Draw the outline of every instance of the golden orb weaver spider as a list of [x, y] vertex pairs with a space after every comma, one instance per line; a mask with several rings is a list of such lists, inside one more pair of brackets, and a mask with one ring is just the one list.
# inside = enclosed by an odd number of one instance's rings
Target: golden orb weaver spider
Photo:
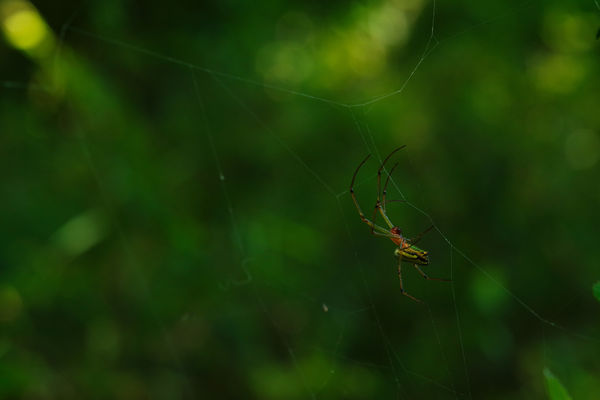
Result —
[[[401, 270], [401, 265], [403, 261], [411, 263], [422, 276], [428, 280], [451, 281], [447, 279], [429, 277], [418, 265], [429, 265], [429, 253], [415, 246], [425, 234], [431, 230], [434, 226], [432, 225], [412, 239], [408, 239], [403, 236], [399, 227], [394, 225], [386, 214], [386, 204], [390, 202], [399, 201], [403, 200], [386, 200], [387, 188], [393, 171], [400, 163], [396, 162], [389, 171], [382, 192], [381, 187], [381, 176], [385, 165], [392, 155], [407, 146], [404, 145], [392, 151], [384, 160], [378, 169], [377, 178], [377, 198], [372, 218], [369, 220], [364, 214], [356, 198], [354, 191], [354, 185], [356, 177], [359, 171], [372, 154], [368, 154], [358, 166], [352, 178], [349, 190], [357, 210], [362, 221], [371, 227], [371, 233], [376, 236], [381, 236], [390, 238], [394, 244], [398, 246], [393, 253], [398, 259], [398, 273], [401, 293], [406, 296], [417, 302], [422, 301], [409, 294], [404, 289]], [[378, 211], [383, 218], [389, 229], [380, 226], [374, 223]]]

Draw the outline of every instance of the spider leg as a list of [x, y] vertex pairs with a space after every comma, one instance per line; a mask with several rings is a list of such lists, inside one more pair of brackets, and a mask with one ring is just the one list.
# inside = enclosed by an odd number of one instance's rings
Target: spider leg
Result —
[[[377, 215], [378, 208], [379, 208], [377, 203], [374, 208], [371, 220], [373, 221], [373, 225], [375, 225], [375, 223]], [[374, 234], [374, 226], [372, 226], [371, 229], [371, 233]]]
[[[378, 209], [381, 213], [381, 207], [377, 204], [376, 203], [372, 216], [372, 221], [369, 221], [373, 224], [371, 227], [371, 233], [376, 236], [383, 236], [391, 238], [401, 238], [401, 237], [397, 235], [392, 233], [386, 229], [379, 227], [386, 233], [381, 233], [377, 232], [374, 230], [377, 225], [374, 222], [376, 219]], [[383, 214], [386, 218], [387, 220], [387, 215]]]
[[392, 237], [396, 237], [393, 235], [386, 229], [376, 224], [367, 218], [364, 214], [359, 204], [354, 192], [354, 185], [356, 177], [360, 169], [366, 162], [370, 157], [372, 155], [368, 154], [363, 160], [356, 169], [351, 181], [350, 189], [349, 190], [354, 203], [357, 210], [362, 221], [371, 227], [372, 234], [381, 236]]
[[372, 230], [371, 229], [371, 233], [376, 236], [379, 236], [391, 238], [397, 238], [397, 235], [392, 234], [387, 231], [384, 231], [385, 233]]
[[432, 225], [425, 230], [417, 235], [414, 239], [410, 239], [409, 242], [412, 245], [417, 244], [425, 234], [429, 232], [433, 227], [434, 229], [434, 225]]
[[[385, 158], [380, 167], [378, 170], [378, 201], [381, 193], [381, 172], [384, 168], [387, 162], [391, 157], [394, 154], [398, 151], [406, 147], [406, 144], [395, 149]], [[395, 166], [391, 169], [395, 168]], [[389, 173], [388, 176], [389, 178]]]
[[398, 260], [398, 274], [400, 285], [400, 289], [402, 294], [408, 297], [417, 302], [422, 303], [422, 301], [409, 294], [404, 290], [402, 276], [401, 267], [402, 259], [402, 255], [399, 255]]
[[390, 175], [399, 163], [394, 164], [394, 165], [391, 169], [387, 175], [386, 182], [382, 192], [381, 183], [381, 177], [382, 171], [385, 167], [385, 165], [390, 158], [393, 154], [407, 146], [404, 145], [397, 148], [390, 153], [384, 160], [380, 166], [378, 170], [377, 197], [377, 201], [376, 205], [389, 228], [393, 228], [395, 226], [393, 224], [386, 214], [385, 209], [385, 203], [386, 205], [385, 197], [387, 193], [387, 186], [389, 182]]
[[388, 202], [394, 202], [394, 200], [390, 201], [386, 201], [387, 189], [388, 186], [391, 179], [391, 175], [395, 169], [396, 169], [400, 162], [396, 162], [392, 167], [388, 173], [387, 176], [383, 189], [382, 196], [382, 205], [384, 213], [386, 211], [385, 207]]
[[429, 280], [433, 280], [449, 282], [452, 280], [440, 278], [436, 278], [430, 277], [420, 269], [417, 265], [418, 264], [413, 264], [413, 265], [417, 270], [425, 279]]
[[387, 186], [389, 182], [390, 178], [390, 173], [392, 173], [395, 168], [400, 164], [396, 163], [391, 169], [387, 177], [385, 184], [383, 188], [381, 200], [379, 197], [379, 190], [381, 169], [383, 168], [383, 163], [378, 172], [378, 195], [377, 202], [375, 208], [378, 209], [380, 213], [384, 219], [386, 223], [390, 228], [390, 229], [394, 227], [394, 225], [389, 218], [386, 213], [386, 204]]

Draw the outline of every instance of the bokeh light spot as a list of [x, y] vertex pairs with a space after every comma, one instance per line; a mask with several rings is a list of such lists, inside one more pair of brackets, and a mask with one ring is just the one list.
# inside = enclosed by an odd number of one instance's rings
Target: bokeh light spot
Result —
[[369, 32], [372, 37], [379, 45], [390, 46], [405, 42], [408, 36], [409, 28], [409, 24], [407, 19], [405, 7], [401, 4], [392, 2], [385, 4], [381, 7], [372, 11], [368, 18], [368, 26]]
[[556, 54], [539, 57], [534, 61], [532, 72], [537, 86], [544, 91], [553, 93], [562, 94], [571, 92], [583, 79], [587, 70], [585, 65], [579, 60], [573, 57]]
[[2, 27], [7, 40], [15, 47], [21, 50], [28, 51], [36, 48], [44, 41], [48, 34], [47, 26], [36, 11], [27, 7], [7, 15], [2, 22]]
[[568, 13], [561, 10], [550, 10], [544, 17], [544, 22], [541, 36], [545, 43], [551, 48], [557, 51], [564, 52], [583, 52], [588, 50], [595, 44], [591, 39], [596, 28], [596, 18], [592, 15]]
[[72, 255], [77, 255], [86, 251], [100, 241], [104, 235], [105, 231], [105, 227], [103, 221], [96, 212], [91, 211], [82, 214], [73, 218], [65, 223], [57, 232], [55, 236], [55, 241], [63, 250]]

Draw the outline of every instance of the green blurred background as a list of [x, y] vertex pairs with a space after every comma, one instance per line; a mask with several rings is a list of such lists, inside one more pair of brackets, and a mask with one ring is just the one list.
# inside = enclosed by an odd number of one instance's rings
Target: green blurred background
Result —
[[[600, 40], [600, 9], [594, 1], [501, 2], [395, 0], [318, 2], [272, 0], [260, 2], [69, 1], [32, 3], [22, 0], [1, 0], [0, 95], [1, 236], [0, 247], [0, 399], [547, 399], [543, 369], [551, 370], [574, 399], [600, 399], [600, 303], [592, 296], [592, 284], [599, 279], [600, 173]], [[452, 283], [424, 281], [408, 263], [403, 267], [406, 290], [426, 303], [418, 304], [400, 294], [392, 242], [372, 236], [357, 214], [347, 190], [354, 170], [366, 153], [374, 154], [357, 179], [357, 196], [368, 214], [375, 202], [377, 164], [393, 149], [404, 144], [389, 196], [409, 202], [389, 204], [389, 217], [411, 238], [434, 222], [437, 227], [418, 244], [429, 251], [432, 262], [426, 268], [430, 276], [452, 278]]]

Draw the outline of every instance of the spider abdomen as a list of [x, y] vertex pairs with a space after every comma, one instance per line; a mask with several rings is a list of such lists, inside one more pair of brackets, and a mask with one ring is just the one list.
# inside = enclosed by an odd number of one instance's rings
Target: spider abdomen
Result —
[[402, 261], [414, 264], [423, 265], [428, 265], [429, 261], [428, 252], [418, 248], [414, 246], [407, 245], [406, 247], [395, 249], [394, 254], [397, 257], [402, 257]]

